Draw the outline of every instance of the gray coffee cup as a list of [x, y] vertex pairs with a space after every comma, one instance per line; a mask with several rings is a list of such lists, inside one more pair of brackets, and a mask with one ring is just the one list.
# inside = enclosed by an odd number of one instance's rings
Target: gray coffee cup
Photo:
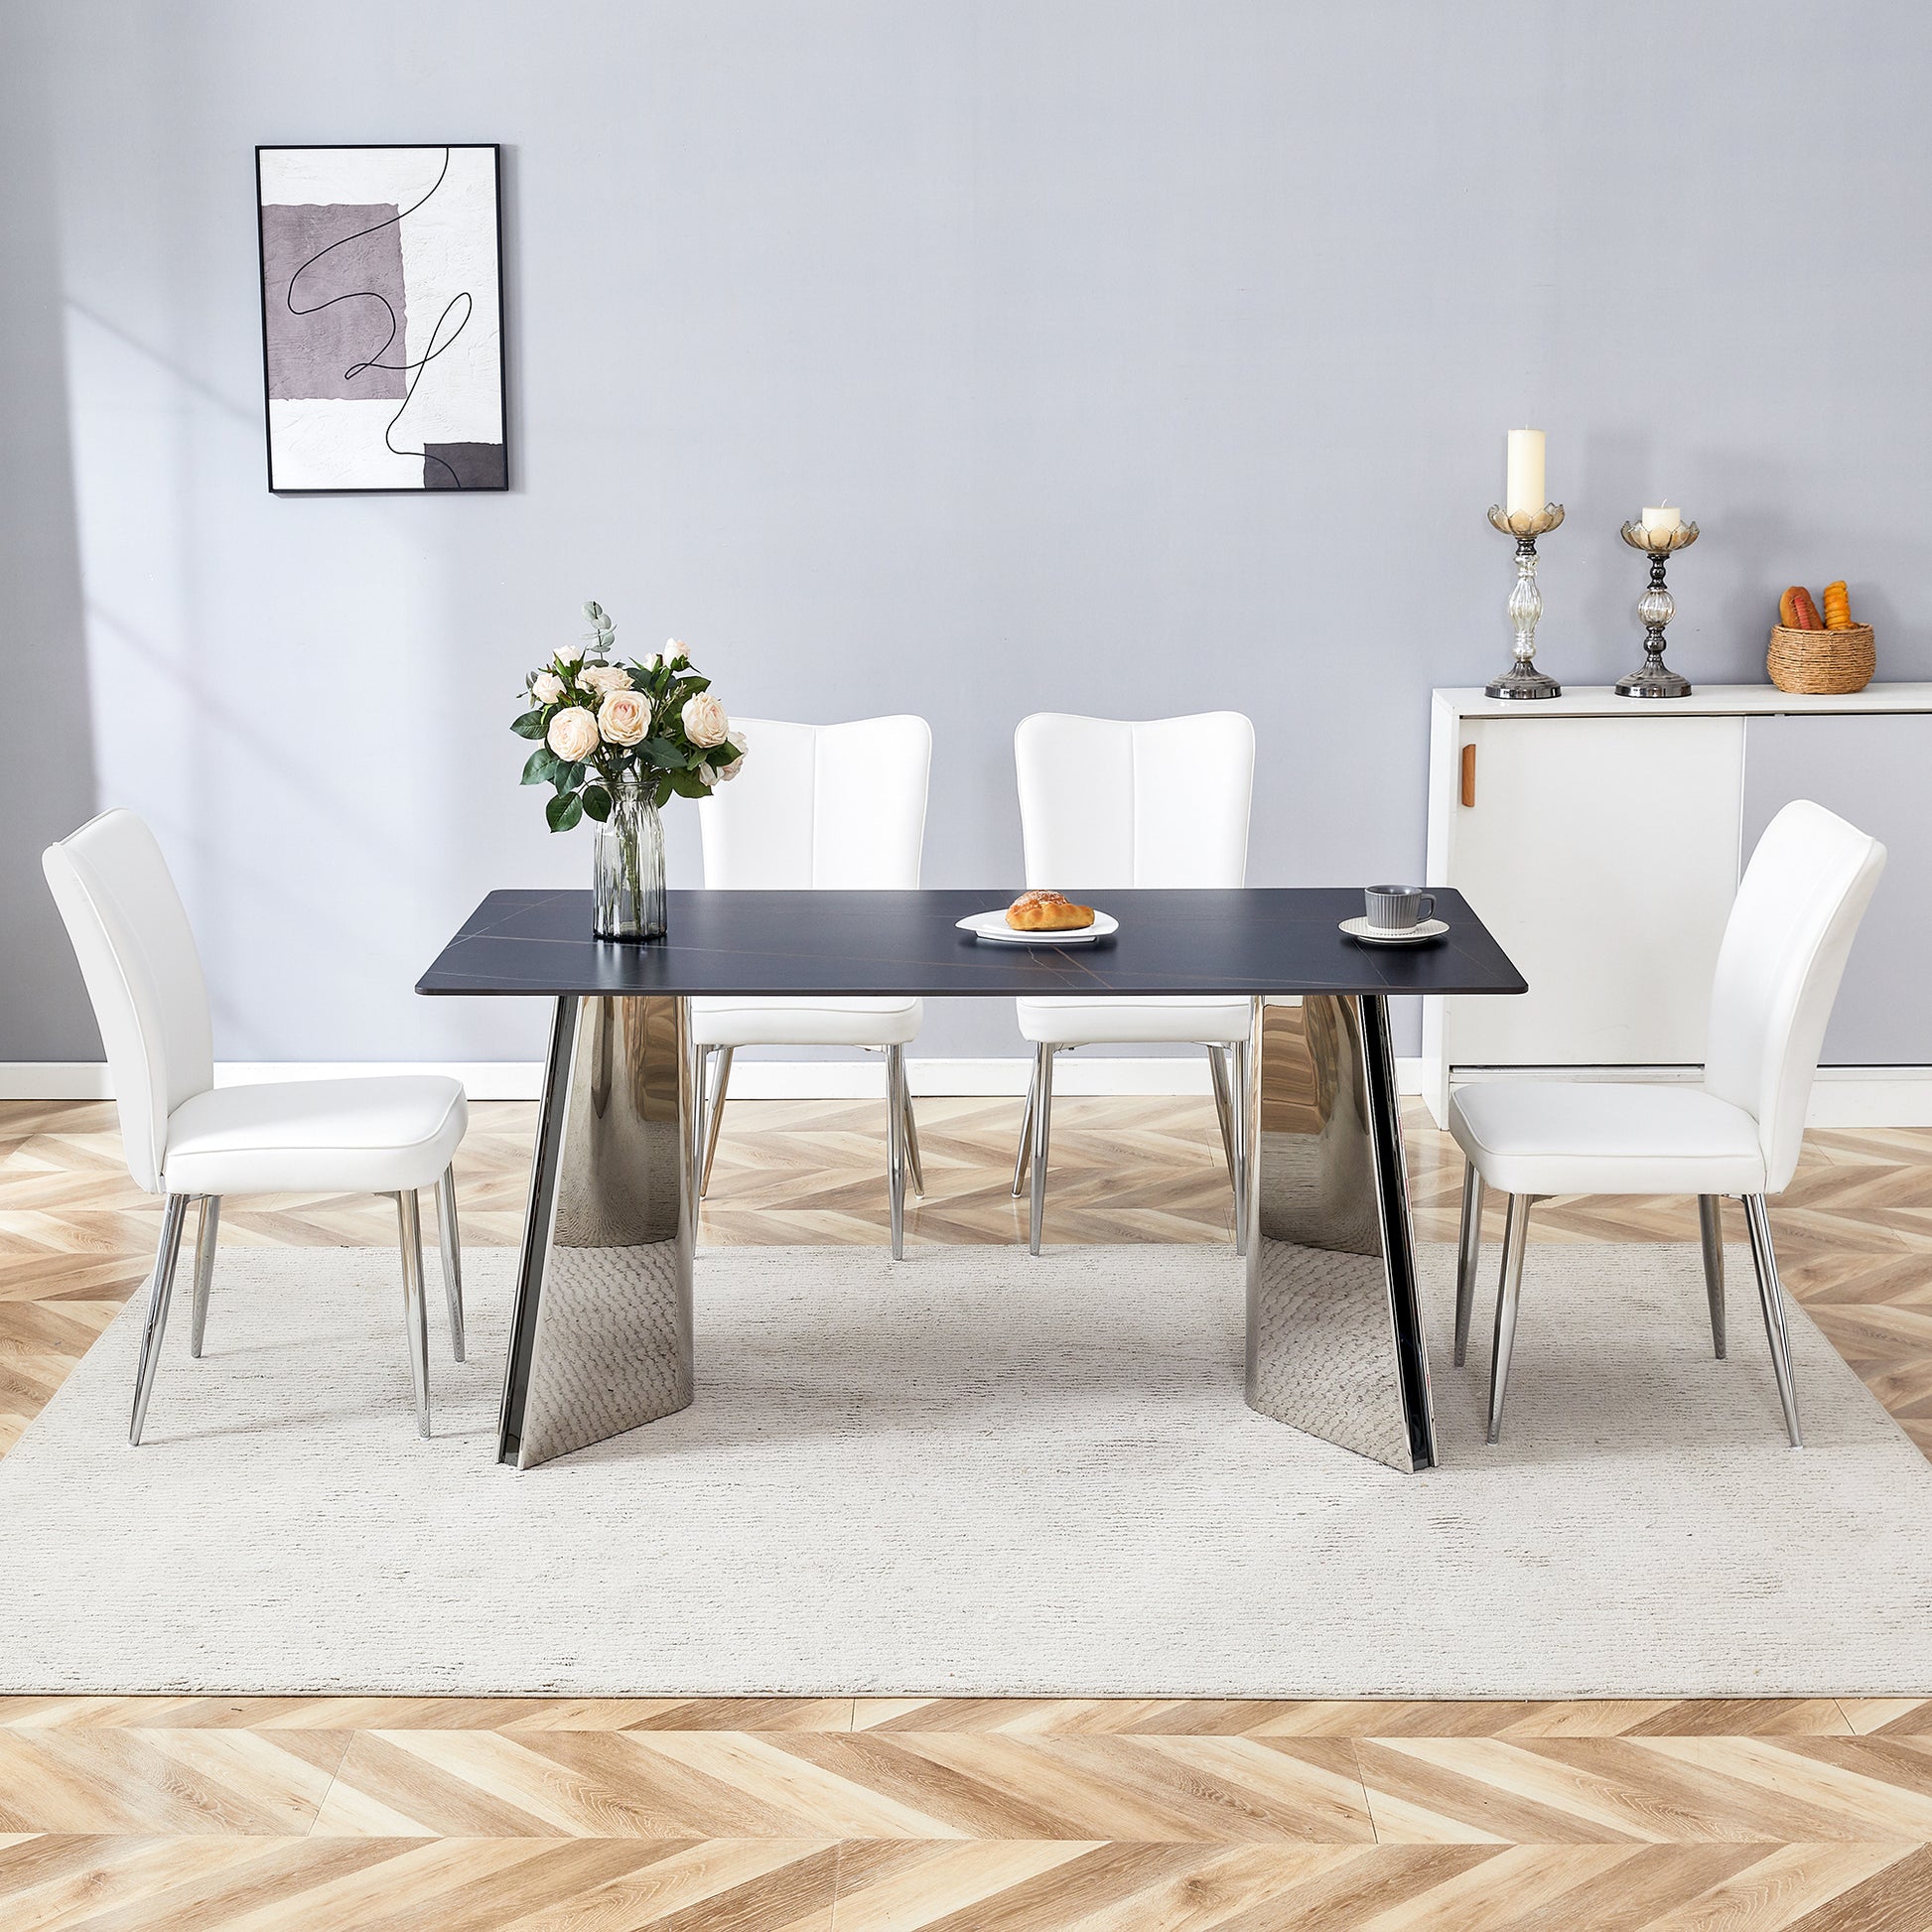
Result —
[[1415, 928], [1422, 921], [1434, 916], [1434, 895], [1418, 888], [1390, 885], [1381, 885], [1365, 888], [1365, 910], [1369, 925], [1385, 931], [1406, 931]]

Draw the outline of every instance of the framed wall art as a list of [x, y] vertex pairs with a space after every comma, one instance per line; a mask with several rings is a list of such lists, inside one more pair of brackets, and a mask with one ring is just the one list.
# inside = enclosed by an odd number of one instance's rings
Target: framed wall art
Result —
[[501, 306], [500, 155], [495, 144], [434, 146], [261, 146], [256, 148], [269, 488], [279, 493], [504, 489], [508, 486]]

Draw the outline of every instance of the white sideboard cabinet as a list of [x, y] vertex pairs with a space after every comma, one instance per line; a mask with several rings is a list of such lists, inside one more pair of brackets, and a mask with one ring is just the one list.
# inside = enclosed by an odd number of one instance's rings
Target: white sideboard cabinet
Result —
[[1423, 1091], [1441, 1121], [1451, 1082], [1534, 1068], [1558, 1076], [1604, 1069], [1671, 1071], [1702, 1064], [1711, 974], [1741, 867], [1765, 824], [1791, 798], [1811, 797], [1884, 841], [1890, 861], [1853, 954], [1822, 1056], [1827, 1067], [1865, 1069], [1889, 1086], [1865, 1087], [1863, 1118], [1881, 1119], [1887, 1093], [1901, 1102], [1893, 1124], [1922, 1120], [1932, 1084], [1932, 684], [1875, 684], [1850, 697], [1794, 697], [1767, 686], [1703, 687], [1684, 701], [1625, 700], [1606, 688], [1578, 689], [1546, 702], [1491, 701], [1478, 690], [1441, 689], [1433, 697], [1427, 883], [1460, 889], [1524, 973], [1531, 990], [1519, 1000], [1429, 1000], [1424, 1012]]

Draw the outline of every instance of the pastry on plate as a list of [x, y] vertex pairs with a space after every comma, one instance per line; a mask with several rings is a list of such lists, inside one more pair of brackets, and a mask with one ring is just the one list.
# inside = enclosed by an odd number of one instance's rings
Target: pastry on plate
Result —
[[1013, 901], [1006, 914], [1007, 924], [1018, 930], [1035, 931], [1084, 929], [1094, 924], [1094, 907], [1072, 903], [1060, 893], [1046, 889], [1026, 892]]

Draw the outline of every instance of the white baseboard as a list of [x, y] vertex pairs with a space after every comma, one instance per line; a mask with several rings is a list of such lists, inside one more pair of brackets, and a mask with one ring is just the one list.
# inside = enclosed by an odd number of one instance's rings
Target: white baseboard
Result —
[[[481, 1099], [536, 1099], [540, 1090], [541, 1064], [536, 1062], [468, 1063], [350, 1062], [217, 1062], [214, 1069], [215, 1086], [255, 1084], [271, 1081], [406, 1073], [443, 1073], [462, 1081], [471, 1097]], [[0, 1100], [80, 1100], [113, 1098], [104, 1063], [80, 1061], [0, 1062]]]
[[[1824, 1067], [1816, 1076], [1808, 1116], [1810, 1126], [1833, 1128], [1932, 1127], [1932, 1067]], [[400, 1072], [437, 1072], [457, 1077], [476, 1100], [532, 1100], [538, 1096], [541, 1068], [537, 1062], [416, 1063], [388, 1062], [222, 1062], [215, 1067], [217, 1086], [281, 1079], [342, 1077]], [[744, 1099], [884, 1098], [883, 1061], [871, 1057], [862, 1061], [742, 1060], [733, 1071], [732, 1092]], [[1056, 1064], [1055, 1090], [1066, 1095], [1173, 1095], [1208, 1093], [1205, 1056], [1136, 1059], [1068, 1054]], [[1017, 1096], [1026, 1093], [1031, 1062], [1024, 1058], [913, 1058], [907, 1060], [911, 1086], [917, 1096]], [[103, 1063], [81, 1061], [0, 1062], [0, 1100], [76, 1100], [112, 1098]], [[1397, 1059], [1398, 1085], [1403, 1094], [1421, 1093], [1424, 1063], [1419, 1057]], [[1456, 1078], [1521, 1077], [1523, 1069], [1469, 1070]], [[1681, 1069], [1642, 1069], [1635, 1077], [1690, 1077]], [[1602, 1077], [1608, 1069], [1577, 1069], [1568, 1077]]]
[[[1814, 1079], [1807, 1112], [1807, 1125], [1817, 1129], [1932, 1127], [1932, 1069], [1924, 1066], [1820, 1066]], [[1458, 1067], [1452, 1071], [1451, 1086], [1509, 1079], [1533, 1079], [1694, 1083], [1701, 1075], [1698, 1067]], [[1405, 1076], [1402, 1090], [1411, 1091]]]
[[0, 1100], [74, 1100], [112, 1098], [104, 1063], [75, 1061], [22, 1062], [0, 1062]]
[[412, 1073], [443, 1074], [461, 1081], [471, 1098], [497, 1100], [535, 1100], [540, 1096], [542, 1063], [534, 1062], [373, 1062], [369, 1063], [216, 1062], [214, 1083], [218, 1086], [257, 1084], [290, 1079], [319, 1079]]
[[[536, 1062], [431, 1063], [371, 1063], [222, 1062], [214, 1069], [217, 1086], [285, 1079], [344, 1077], [406, 1072], [438, 1072], [460, 1079], [475, 1100], [531, 1100], [538, 1097], [542, 1067]], [[733, 1068], [733, 1096], [748, 1099], [882, 1098], [884, 1094], [884, 1061], [870, 1056], [862, 1061], [742, 1060]], [[1206, 1058], [1113, 1058], [1068, 1053], [1056, 1063], [1055, 1091], [1068, 1095], [1204, 1095], [1209, 1091]], [[908, 1075], [916, 1096], [1021, 1096], [1027, 1091], [1032, 1062], [1024, 1057], [908, 1059]], [[0, 1100], [75, 1100], [112, 1098], [104, 1064], [96, 1062], [0, 1062]], [[1398, 1059], [1398, 1081], [1404, 1094], [1421, 1091], [1421, 1060]]]
[[1811, 1092], [1806, 1122], [1811, 1126], [1827, 1128], [1907, 1128], [1932, 1126], [1932, 1069], [1920, 1067], [1820, 1067]]

